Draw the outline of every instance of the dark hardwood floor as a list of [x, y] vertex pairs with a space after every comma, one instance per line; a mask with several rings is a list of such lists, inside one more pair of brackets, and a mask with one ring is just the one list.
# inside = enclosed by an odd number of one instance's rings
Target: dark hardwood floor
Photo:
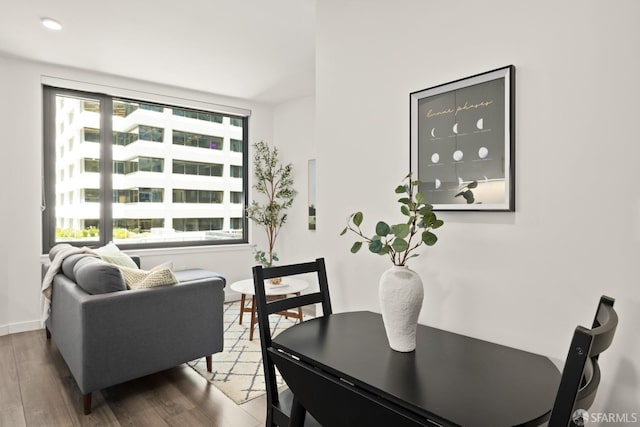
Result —
[[0, 336], [0, 426], [14, 427], [21, 426], [79, 426], [90, 425], [113, 426], [185, 426], [252, 427], [264, 426], [265, 402], [264, 396], [242, 405], [236, 404], [185, 364], [180, 366], [93, 393], [92, 413], [86, 417], [82, 412], [82, 396], [71, 374], [53, 341], [46, 340], [44, 331], [40, 330]]

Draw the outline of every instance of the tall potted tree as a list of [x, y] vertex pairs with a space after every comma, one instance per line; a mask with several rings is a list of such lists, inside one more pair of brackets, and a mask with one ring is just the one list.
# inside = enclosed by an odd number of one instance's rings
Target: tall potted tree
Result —
[[431, 231], [442, 226], [444, 222], [436, 216], [431, 205], [427, 203], [424, 195], [417, 190], [421, 182], [413, 179], [409, 173], [401, 185], [396, 187], [395, 192], [402, 195], [399, 200], [401, 213], [405, 216], [404, 221], [391, 225], [383, 221], [378, 221], [373, 236], [367, 236], [360, 228], [363, 221], [363, 212], [356, 212], [349, 216], [341, 236], [350, 231], [360, 238], [351, 246], [351, 253], [357, 253], [365, 243], [371, 253], [389, 257], [394, 266], [382, 274], [379, 285], [379, 295], [383, 320], [391, 348], [401, 352], [409, 352], [414, 350], [416, 345], [415, 337], [418, 318], [424, 295], [423, 284], [419, 275], [407, 266], [408, 260], [419, 255], [412, 252], [422, 245], [433, 246], [437, 241], [437, 236]]
[[255, 260], [266, 267], [270, 267], [278, 258], [274, 248], [280, 230], [287, 220], [287, 209], [291, 207], [297, 192], [293, 189], [292, 167], [291, 163], [285, 165], [280, 162], [278, 147], [270, 147], [264, 140], [254, 144], [254, 157], [253, 161], [254, 171], [254, 180], [253, 189], [263, 196], [263, 201], [259, 202], [254, 199], [247, 208], [247, 217], [264, 229], [267, 236], [268, 247], [266, 251], [255, 249]]

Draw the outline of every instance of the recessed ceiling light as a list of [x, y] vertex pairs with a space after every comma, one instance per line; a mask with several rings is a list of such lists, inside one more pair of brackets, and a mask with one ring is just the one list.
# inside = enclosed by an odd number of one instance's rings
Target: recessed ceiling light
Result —
[[62, 29], [62, 24], [59, 22], [53, 19], [49, 18], [42, 18], [41, 22], [43, 26], [49, 29], [58, 31]]

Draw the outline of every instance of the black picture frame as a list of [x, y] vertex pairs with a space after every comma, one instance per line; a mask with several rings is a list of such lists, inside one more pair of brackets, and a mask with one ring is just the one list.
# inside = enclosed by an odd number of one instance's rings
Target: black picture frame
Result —
[[515, 211], [515, 66], [510, 65], [415, 92], [410, 93], [410, 169], [414, 178], [421, 181], [420, 190], [437, 211]]

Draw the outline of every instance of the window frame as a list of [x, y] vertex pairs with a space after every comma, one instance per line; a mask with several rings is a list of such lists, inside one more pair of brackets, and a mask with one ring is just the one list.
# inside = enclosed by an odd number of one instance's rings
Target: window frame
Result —
[[[188, 107], [179, 102], [173, 104], [166, 100], [161, 102], [117, 94], [110, 94], [87, 90], [70, 89], [50, 84], [42, 83], [43, 104], [43, 174], [42, 181], [44, 206], [42, 212], [42, 243], [45, 254], [55, 245], [62, 242], [56, 242], [56, 195], [55, 188], [57, 179], [55, 163], [56, 157], [56, 96], [67, 96], [97, 100], [100, 104], [100, 156], [99, 163], [100, 185], [100, 217], [98, 221], [101, 236], [95, 240], [63, 241], [74, 246], [87, 246], [92, 247], [103, 246], [113, 240], [114, 219], [112, 209], [113, 188], [112, 184], [113, 166], [112, 146], [113, 142], [112, 114], [114, 101], [122, 101], [207, 114], [241, 120], [243, 130], [242, 134], [243, 148], [242, 155], [243, 203], [246, 209], [248, 202], [249, 179], [248, 175], [249, 157], [249, 114], [244, 115], [240, 114], [206, 109], [201, 105], [194, 107]], [[118, 246], [127, 249], [169, 248], [176, 247], [207, 247], [225, 245], [247, 244], [249, 240], [249, 222], [245, 210], [243, 210], [243, 228], [242, 237], [237, 239], [204, 240], [140, 243], [118, 242]], [[168, 158], [162, 158], [166, 168]], [[196, 101], [195, 104], [203, 104]], [[217, 218], [211, 215], [211, 219]]]

